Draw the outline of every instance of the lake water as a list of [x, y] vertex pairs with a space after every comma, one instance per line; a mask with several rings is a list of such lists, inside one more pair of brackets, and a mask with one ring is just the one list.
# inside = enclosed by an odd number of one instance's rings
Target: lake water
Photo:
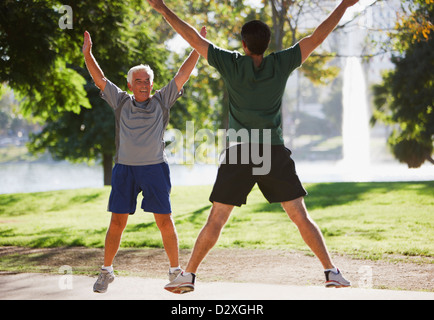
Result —
[[[101, 166], [89, 166], [82, 164], [71, 164], [67, 162], [52, 162], [48, 163], [18, 163], [0, 164], [0, 194], [33, 192], [94, 187], [103, 187], [103, 174]], [[296, 162], [298, 175], [303, 183], [326, 182], [349, 182], [392, 181], [434, 181], [434, 165], [428, 164], [418, 169], [408, 169], [406, 165], [393, 162], [382, 163], [356, 168], [350, 168], [339, 162]], [[170, 164], [172, 185], [176, 186], [183, 185], [210, 185], [214, 183], [218, 167], [214, 165], [203, 165], [187, 166]]]

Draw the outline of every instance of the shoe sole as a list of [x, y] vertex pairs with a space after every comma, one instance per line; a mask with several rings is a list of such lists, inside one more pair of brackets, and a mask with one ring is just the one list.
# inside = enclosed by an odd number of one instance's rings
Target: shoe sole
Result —
[[342, 284], [336, 281], [328, 281], [325, 286], [327, 287], [325, 288], [344, 288], [349, 287], [352, 285], [348, 285]]
[[95, 293], [99, 293], [102, 294], [107, 292], [107, 290], [95, 290], [94, 288], [93, 292]]
[[194, 286], [192, 285], [181, 284], [181, 285], [174, 287], [165, 287], [164, 289], [172, 293], [177, 294], [183, 294], [188, 293], [194, 291]]

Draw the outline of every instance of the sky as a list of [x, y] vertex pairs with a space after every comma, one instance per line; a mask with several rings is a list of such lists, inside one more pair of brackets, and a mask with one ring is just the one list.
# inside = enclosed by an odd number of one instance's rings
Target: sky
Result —
[[[343, 19], [345, 21], [346, 21], [350, 20], [353, 16], [355, 14], [361, 11], [368, 6], [375, 2], [377, 0], [360, 0], [357, 4], [350, 8], [348, 10]], [[259, 7], [258, 8], [262, 6], [261, 2], [263, 1], [261, 0], [245, 0], [245, 4], [248, 5], [255, 7]], [[337, 5], [340, 1], [336, 1]]]
[[[356, 4], [352, 7], [348, 9], [342, 20], [342, 22], [348, 21], [349, 20], [356, 14], [362, 11], [367, 7], [376, 1], [377, 0], [360, 0], [359, 3]], [[256, 0], [249, 0], [252, 1], [258, 1]]]

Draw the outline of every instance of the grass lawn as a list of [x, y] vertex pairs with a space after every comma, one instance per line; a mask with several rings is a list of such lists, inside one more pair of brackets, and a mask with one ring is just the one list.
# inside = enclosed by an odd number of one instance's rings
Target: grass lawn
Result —
[[[312, 217], [322, 230], [328, 246], [331, 251], [350, 254], [372, 259], [381, 258], [383, 253], [434, 257], [434, 182], [400, 182], [398, 183], [337, 183], [305, 184], [310, 196], [306, 197], [307, 206]], [[84, 189], [25, 194], [0, 195], [0, 246], [53, 247], [72, 246], [103, 247], [105, 235], [111, 216], [106, 210], [110, 187], [96, 189]], [[256, 187], [250, 195], [246, 206], [235, 209], [218, 242], [217, 247], [268, 248], [294, 250], [308, 250], [296, 229], [281, 208], [280, 204], [268, 204]], [[174, 187], [172, 191], [172, 202], [181, 248], [192, 248], [199, 232], [206, 220], [211, 206], [208, 199], [212, 186], [198, 186], [196, 187]], [[128, 225], [123, 237], [122, 247], [162, 247], [162, 242], [152, 214], [141, 212], [139, 200], [136, 215], [130, 216]]]

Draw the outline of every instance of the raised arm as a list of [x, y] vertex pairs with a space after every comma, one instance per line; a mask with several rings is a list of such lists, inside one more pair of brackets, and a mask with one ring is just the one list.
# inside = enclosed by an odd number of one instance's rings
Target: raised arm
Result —
[[210, 42], [200, 35], [198, 31], [190, 25], [184, 21], [179, 18], [176, 14], [167, 7], [163, 0], [147, 0], [150, 5], [158, 12], [161, 14], [177, 33], [181, 36], [202, 56], [207, 59]]
[[[177, 86], [178, 90], [181, 90], [185, 84], [189, 79], [200, 57], [199, 53], [195, 50], [194, 49], [181, 67], [178, 72], [174, 79]], [[206, 26], [201, 29], [200, 35], [205, 38], [207, 33]]]
[[89, 32], [85, 30], [84, 37], [84, 41], [82, 50], [84, 55], [85, 61], [87, 68], [97, 87], [102, 91], [104, 91], [106, 84], [107, 79], [105, 77], [103, 72], [99, 66], [97, 62], [92, 53], [92, 41]]
[[304, 62], [318, 46], [322, 44], [323, 42], [334, 29], [342, 18], [348, 8], [355, 4], [360, 0], [343, 0], [328, 17], [327, 19], [318, 26], [312, 35], [302, 39], [299, 43], [302, 55], [302, 62]]

